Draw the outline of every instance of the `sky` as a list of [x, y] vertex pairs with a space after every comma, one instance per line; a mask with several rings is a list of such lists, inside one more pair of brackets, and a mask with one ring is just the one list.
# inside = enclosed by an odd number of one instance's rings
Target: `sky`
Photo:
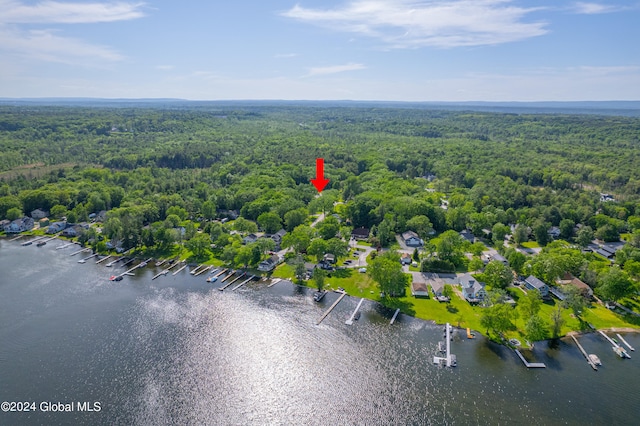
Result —
[[640, 100], [640, 0], [565, 1], [561, 0], [235, 0], [55, 1], [0, 0], [0, 97], [176, 98], [194, 100], [234, 100], [257, 99], [314, 100], [454, 101], [539, 101]]

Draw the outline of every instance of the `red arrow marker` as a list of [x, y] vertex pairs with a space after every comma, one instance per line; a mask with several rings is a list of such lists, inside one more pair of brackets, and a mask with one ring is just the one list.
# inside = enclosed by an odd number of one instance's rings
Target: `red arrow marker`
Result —
[[325, 179], [324, 174], [324, 158], [316, 158], [316, 178], [309, 181], [315, 186], [319, 193], [323, 191], [323, 190], [329, 182], [329, 179]]

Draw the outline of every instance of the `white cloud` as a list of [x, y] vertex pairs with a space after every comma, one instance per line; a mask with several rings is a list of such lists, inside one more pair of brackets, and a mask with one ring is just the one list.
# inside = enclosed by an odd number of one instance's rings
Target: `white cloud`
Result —
[[609, 13], [619, 11], [623, 8], [616, 6], [602, 4], [598, 3], [578, 2], [574, 4], [572, 9], [575, 13], [582, 14], [598, 14]]
[[54, 30], [36, 30], [24, 31], [0, 26], [0, 51], [10, 51], [20, 56], [38, 60], [74, 64], [82, 63], [87, 64], [87, 60], [118, 61], [124, 59], [121, 55], [108, 47], [91, 44], [76, 39], [58, 36]]
[[333, 74], [364, 69], [367, 67], [362, 64], [356, 63], [349, 63], [347, 64], [322, 67], [318, 67], [310, 68], [307, 76], [315, 76]]
[[0, 9], [2, 13], [0, 17], [0, 23], [26, 24], [41, 23], [62, 23], [66, 24], [108, 22], [135, 19], [144, 16], [142, 9], [143, 3], [127, 3], [123, 2], [105, 3], [76, 3], [49, 1], [43, 1], [32, 5], [28, 5], [18, 1], [10, 0], [0, 0]]
[[283, 16], [329, 28], [338, 31], [351, 32], [376, 38], [393, 48], [411, 48], [431, 46], [448, 48], [462, 46], [493, 45], [526, 39], [547, 33], [545, 22], [527, 22], [523, 19], [531, 13], [540, 9], [518, 7], [511, 4], [512, 0], [455, 0], [446, 2], [439, 0], [356, 0], [336, 9], [325, 10], [304, 8], [298, 5], [283, 13]]
[[[120, 61], [125, 58], [112, 48], [94, 44], [81, 40], [60, 35], [59, 24], [87, 24], [135, 19], [145, 15], [142, 11], [143, 3], [107, 2], [76, 3], [49, 1], [43, 1], [32, 4], [11, 0], [0, 0], [0, 53], [7, 52], [34, 60], [65, 63], [77, 65], [91, 65], [97, 63]], [[39, 24], [45, 28], [33, 28]], [[28, 25], [28, 30], [23, 26]]]

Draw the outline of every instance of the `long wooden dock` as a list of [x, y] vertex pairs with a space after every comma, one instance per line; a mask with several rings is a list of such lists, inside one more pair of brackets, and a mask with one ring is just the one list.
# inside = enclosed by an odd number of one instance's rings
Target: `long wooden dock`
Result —
[[200, 269], [201, 268], [205, 266], [206, 265], [197, 265], [194, 269], [189, 272], [191, 275], [195, 275]]
[[172, 275], [174, 276], [176, 275], [187, 267], [188, 266], [186, 263], [181, 267], [175, 271], [174, 271]]
[[572, 338], [590, 366], [596, 371], [598, 370], [596, 365], [591, 359], [587, 353], [574, 335], [571, 335]]
[[204, 273], [205, 272], [209, 271], [213, 266], [214, 265], [210, 265], [202, 269], [196, 273], [195, 272], [194, 276], [198, 276]]
[[635, 350], [619, 333], [616, 333], [616, 335], [622, 342], [624, 344], [632, 351], [636, 351]]
[[[217, 289], [220, 291], [223, 291], [241, 278], [246, 274], [241, 274], [223, 286]], [[235, 272], [235, 270], [221, 281], [222, 282], [232, 276]]]
[[276, 278], [267, 286], [268, 288], [273, 287], [273, 286], [283, 280], [280, 278]]
[[361, 298], [361, 299], [350, 317], [350, 318], [345, 321], [345, 324], [350, 325], [352, 325], [354, 321], [354, 319], [362, 304], [364, 300], [364, 298]]
[[250, 277], [238, 285], [233, 288], [232, 291], [234, 291], [241, 287], [251, 280], [256, 276], [252, 275]]
[[75, 252], [70, 254], [70, 256], [74, 256], [78, 254], [84, 252], [92, 250], [89, 248], [84, 248], [82, 249], [81, 249]]
[[99, 254], [95, 253], [78, 261], [78, 263], [84, 263], [88, 260], [93, 258], [94, 257], [99, 256], [97, 255]]
[[70, 246], [76, 244], [72, 242], [67, 242], [69, 243], [66, 243], [57, 247], [56, 246], [56, 250], [59, 250], [64, 249]]
[[400, 312], [400, 311], [399, 307], [395, 312], [390, 322], [390, 325], [394, 324], [395, 321], [397, 317]]
[[103, 258], [96, 261], [96, 264], [99, 264], [103, 262], [112, 257], [112, 255], [106, 255], [108, 256], [104, 257]]
[[169, 271], [178, 265], [182, 263], [182, 262], [177, 259], [168, 267], [167, 266], [167, 270], [169, 270]]
[[162, 276], [167, 275], [169, 272], [170, 271], [166, 269], [164, 270], [152, 277], [152, 280], [154, 280], [159, 277]]
[[9, 240], [9, 242], [11, 242], [16, 241], [24, 236], [27, 236], [25, 235], [21, 234]]
[[515, 352], [522, 361], [527, 368], [546, 368], [546, 365], [543, 363], [532, 363], [528, 362], [520, 352], [518, 349], [514, 349]]
[[227, 280], [232, 277], [235, 273], [237, 271], [231, 270], [232, 271], [219, 282], [223, 282]]
[[319, 325], [331, 312], [347, 294], [345, 293], [347, 292], [341, 292], [341, 294], [339, 298], [327, 309], [316, 323], [316, 325]]
[[130, 260], [124, 262], [121, 266], [122, 267], [124, 267], [130, 264], [135, 261], [135, 258], [133, 258], [129, 259]]

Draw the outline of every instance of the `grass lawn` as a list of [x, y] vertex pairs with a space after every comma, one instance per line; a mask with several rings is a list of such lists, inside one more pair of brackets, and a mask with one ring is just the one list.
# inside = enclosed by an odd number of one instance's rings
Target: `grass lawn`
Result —
[[528, 248], [530, 249], [537, 248], [541, 247], [539, 245], [536, 241], [529, 241], [521, 244], [522, 247]]

